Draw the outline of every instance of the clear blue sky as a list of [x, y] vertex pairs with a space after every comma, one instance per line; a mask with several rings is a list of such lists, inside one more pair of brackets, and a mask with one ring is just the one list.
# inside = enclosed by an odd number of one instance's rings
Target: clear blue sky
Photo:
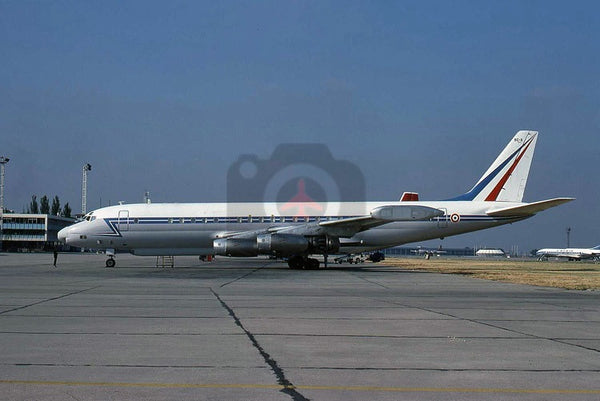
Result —
[[565, 227], [572, 226], [572, 246], [600, 244], [600, 210], [598, 176], [600, 157], [600, 3], [593, 1], [388, 1], [155, 2], [1, 1], [0, 9], [0, 154], [11, 157], [6, 176], [6, 206], [21, 212], [33, 194], [59, 197], [80, 211], [81, 166], [88, 161], [93, 165], [88, 188], [88, 210], [120, 200], [137, 203], [149, 189], [154, 201], [225, 201], [227, 168], [244, 152], [267, 158], [278, 143], [325, 143], [337, 158], [351, 161], [364, 171], [368, 200], [396, 199], [404, 191], [418, 191], [423, 199], [443, 199], [467, 191], [518, 129], [533, 129], [541, 131], [525, 198], [529, 202], [556, 196], [576, 196], [578, 200], [511, 226], [443, 240], [443, 246], [493, 246], [530, 248], [565, 245]]

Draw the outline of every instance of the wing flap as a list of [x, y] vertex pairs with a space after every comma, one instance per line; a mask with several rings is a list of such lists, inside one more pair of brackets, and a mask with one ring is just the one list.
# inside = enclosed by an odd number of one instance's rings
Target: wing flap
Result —
[[487, 215], [495, 217], [503, 217], [526, 216], [530, 216], [542, 211], [574, 200], [576, 198], [555, 198], [551, 199], [535, 202], [519, 206], [499, 209], [488, 211], [486, 213]]

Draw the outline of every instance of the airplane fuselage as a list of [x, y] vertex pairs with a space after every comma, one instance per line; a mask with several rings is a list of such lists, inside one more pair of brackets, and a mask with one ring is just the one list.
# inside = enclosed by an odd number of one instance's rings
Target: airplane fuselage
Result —
[[[86, 215], [83, 221], [60, 231], [59, 239], [69, 245], [86, 248], [104, 249], [110, 258], [107, 262], [108, 268], [116, 265], [112, 257], [115, 250], [127, 250], [138, 255], [202, 255], [249, 256], [268, 255], [287, 258], [289, 268], [319, 268], [319, 260], [308, 257], [315, 254], [323, 255], [326, 265], [328, 255], [366, 252], [419, 241], [445, 237], [489, 228], [525, 219], [541, 211], [572, 201], [574, 198], [556, 198], [528, 203], [522, 201], [537, 136], [537, 131], [520, 130], [510, 141], [473, 187], [466, 193], [444, 201], [419, 201], [417, 193], [405, 193], [399, 202], [297, 202], [298, 196], [285, 203], [232, 203], [144, 204], [119, 205], [100, 209]], [[301, 179], [298, 184], [299, 193], [305, 193]]]
[[[66, 229], [59, 235], [69, 245], [86, 248], [126, 250], [138, 255], [203, 255], [214, 254], [213, 241], [233, 233], [256, 232], [283, 227], [292, 227], [363, 216], [378, 207], [391, 205], [414, 206], [425, 206], [441, 210], [445, 214], [428, 220], [392, 222], [340, 239], [340, 254], [365, 252], [413, 242], [445, 237], [479, 230], [510, 223], [527, 218], [522, 216], [504, 217], [493, 217], [486, 214], [488, 210], [524, 205], [519, 202], [475, 202], [471, 201], [397, 202], [338, 202], [322, 203], [322, 211], [303, 210], [298, 214], [298, 208], [282, 203], [209, 203], [127, 204], [103, 208], [95, 211], [84, 220]], [[284, 208], [297, 213], [279, 213]]]
[[540, 260], [550, 258], [548, 257], [563, 258], [573, 260], [589, 259], [596, 258], [600, 257], [600, 249], [597, 247], [593, 248], [546, 248], [538, 250], [536, 253]]

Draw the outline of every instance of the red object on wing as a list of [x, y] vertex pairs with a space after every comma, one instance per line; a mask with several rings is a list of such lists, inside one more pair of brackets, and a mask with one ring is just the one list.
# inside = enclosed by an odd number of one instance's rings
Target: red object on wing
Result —
[[419, 199], [419, 194], [415, 192], [404, 192], [400, 200], [401, 202], [408, 201], [418, 201]]

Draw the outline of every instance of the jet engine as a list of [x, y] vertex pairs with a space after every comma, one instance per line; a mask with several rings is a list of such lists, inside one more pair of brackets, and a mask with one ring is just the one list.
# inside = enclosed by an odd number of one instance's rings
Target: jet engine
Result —
[[256, 256], [260, 254], [269, 255], [285, 256], [315, 253], [324, 254], [338, 252], [340, 245], [338, 237], [324, 236], [306, 236], [295, 234], [275, 233], [273, 234], [261, 234], [254, 238], [238, 238], [216, 239], [213, 242], [213, 247], [215, 254], [224, 256], [241, 257], [247, 257]]
[[340, 243], [339, 238], [327, 235], [321, 236], [313, 236], [308, 238], [310, 245], [310, 250], [315, 253], [320, 253], [325, 254], [338, 252], [340, 247]]
[[215, 254], [224, 256], [243, 257], [250, 257], [258, 255], [257, 242], [255, 238], [229, 238], [227, 239], [215, 239], [213, 242], [213, 247]]
[[304, 253], [309, 247], [309, 242], [305, 236], [294, 234], [263, 234], [257, 236], [258, 253], [265, 254], [290, 255]]

